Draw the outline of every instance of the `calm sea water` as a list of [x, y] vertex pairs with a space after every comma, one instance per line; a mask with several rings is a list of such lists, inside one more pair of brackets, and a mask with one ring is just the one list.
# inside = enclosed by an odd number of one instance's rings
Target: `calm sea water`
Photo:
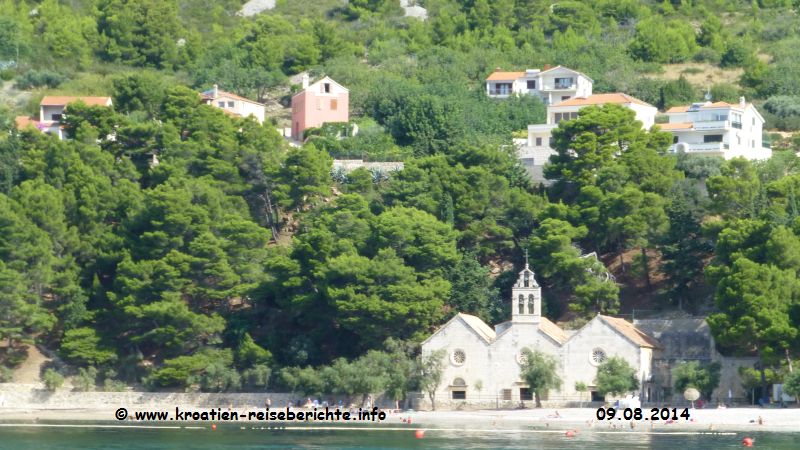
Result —
[[210, 429], [160, 429], [12, 427], [0, 427], [0, 449], [27, 450], [76, 449], [84, 450], [105, 449], [137, 450], [142, 449], [234, 449], [238, 450], [295, 448], [304, 449], [510, 449], [666, 449], [672, 450], [742, 448], [742, 439], [746, 434], [756, 439], [754, 448], [771, 449], [800, 449], [800, 433], [737, 433], [733, 435], [715, 435], [655, 434], [616, 432], [608, 433], [582, 432], [570, 439], [562, 434], [531, 433], [511, 430], [499, 433], [427, 430], [423, 439], [414, 437], [414, 429], [369, 431], [365, 430], [267, 430], [220, 426], [215, 432]]

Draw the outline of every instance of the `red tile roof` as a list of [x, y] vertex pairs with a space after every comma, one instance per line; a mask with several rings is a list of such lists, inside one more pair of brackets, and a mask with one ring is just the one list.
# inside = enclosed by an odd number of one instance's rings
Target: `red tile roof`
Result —
[[665, 131], [669, 130], [690, 129], [693, 127], [693, 123], [684, 122], [680, 123], [671, 123], [657, 124], [661, 130], [665, 130]]
[[624, 104], [633, 103], [648, 106], [652, 106], [650, 104], [624, 93], [608, 93], [606, 94], [594, 94], [587, 97], [577, 97], [563, 101], [555, 105], [555, 107], [568, 106], [585, 106], [592, 105], [615, 104]]
[[489, 81], [512, 81], [525, 76], [526, 72], [513, 72], [495, 71], [488, 76], [486, 80]]
[[102, 97], [80, 96], [46, 96], [41, 100], [40, 105], [45, 106], [62, 106], [74, 102], [81, 101], [89, 106], [108, 106], [111, 101], [111, 97]]
[[564, 344], [569, 338], [567, 335], [559, 326], [543, 316], [542, 315], [539, 325], [539, 329], [554, 340], [560, 344]]
[[661, 347], [658, 341], [648, 335], [634, 326], [633, 324], [623, 319], [611, 317], [612, 316], [598, 315], [602, 320], [621, 334], [633, 342], [641, 347], [657, 348]]

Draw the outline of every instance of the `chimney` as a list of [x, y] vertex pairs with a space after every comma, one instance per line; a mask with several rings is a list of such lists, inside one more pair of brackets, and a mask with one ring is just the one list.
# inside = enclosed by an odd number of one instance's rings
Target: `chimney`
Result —
[[213, 85], [213, 90], [212, 94], [213, 98], [217, 98], [219, 94], [218, 95], [219, 90], [218, 89], [218, 85], [216, 84]]
[[547, 70], [551, 69], [551, 65], [549, 64], [544, 64], [543, 69], [543, 71], [547, 71]]
[[302, 76], [302, 87], [303, 89], [307, 89], [309, 86], [309, 77], [308, 73], [304, 73]]
[[739, 104], [742, 108], [746, 107], [746, 100], [744, 96], [741, 96], [739, 99]]

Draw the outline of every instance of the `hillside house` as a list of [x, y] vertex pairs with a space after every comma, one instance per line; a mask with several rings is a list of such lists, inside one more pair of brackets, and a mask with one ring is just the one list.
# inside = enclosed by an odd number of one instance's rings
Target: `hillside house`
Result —
[[219, 90], [218, 85], [214, 84], [212, 89], [202, 92], [201, 95], [202, 101], [206, 104], [221, 109], [227, 114], [234, 116], [241, 117], [253, 116], [259, 123], [263, 123], [265, 116], [265, 105], [229, 92]]
[[623, 93], [592, 94], [585, 97], [576, 97], [547, 107], [546, 123], [529, 125], [527, 139], [519, 144], [518, 156], [534, 180], [538, 182], [545, 182], [543, 174], [543, 167], [556, 152], [551, 146], [552, 131], [557, 127], [559, 122], [577, 118], [580, 110], [587, 106], [601, 106], [605, 104], [618, 104], [634, 111], [643, 128], [648, 129], [654, 125], [657, 108], [639, 99]]
[[344, 123], [349, 122], [349, 90], [327, 76], [314, 83], [309, 85], [309, 75], [304, 74], [302, 80], [303, 89], [292, 97], [292, 130], [291, 135], [294, 140], [299, 141], [303, 140], [305, 130], [318, 127], [326, 123]]
[[736, 157], [744, 157], [751, 160], [763, 160], [771, 157], [771, 149], [763, 146], [762, 135], [764, 120], [752, 103], [747, 103], [744, 97], [741, 97], [739, 103], [715, 102], [694, 103], [688, 106], [673, 107], [665, 112], [670, 122], [658, 125], [662, 130], [672, 133], [674, 138], [670, 151], [723, 157], [729, 159]]
[[550, 67], [546, 64], [543, 70], [537, 69], [529, 69], [523, 72], [505, 72], [498, 68], [486, 78], [486, 91], [488, 96], [494, 98], [506, 98], [512, 95], [538, 95], [546, 105], [555, 105], [566, 100], [576, 97], [587, 97], [592, 95], [593, 80], [582, 73], [562, 66]]
[[45, 96], [40, 103], [40, 108], [38, 117], [20, 116], [16, 117], [16, 126], [20, 129], [30, 126], [35, 127], [45, 133], [53, 134], [57, 136], [62, 140], [66, 138], [61, 122], [64, 111], [69, 104], [81, 102], [89, 106], [99, 106], [112, 107], [112, 97], [72, 96]]

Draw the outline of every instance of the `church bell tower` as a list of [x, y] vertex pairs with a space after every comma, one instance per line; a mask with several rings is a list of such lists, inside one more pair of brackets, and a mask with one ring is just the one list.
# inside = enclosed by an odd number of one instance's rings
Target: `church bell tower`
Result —
[[536, 281], [534, 272], [529, 268], [527, 250], [525, 251], [525, 268], [519, 273], [519, 277], [512, 289], [511, 310], [512, 308], [512, 322], [523, 323], [539, 323], [541, 316], [541, 288]]

